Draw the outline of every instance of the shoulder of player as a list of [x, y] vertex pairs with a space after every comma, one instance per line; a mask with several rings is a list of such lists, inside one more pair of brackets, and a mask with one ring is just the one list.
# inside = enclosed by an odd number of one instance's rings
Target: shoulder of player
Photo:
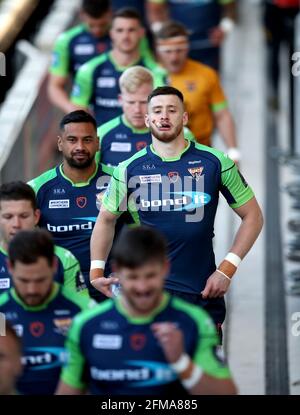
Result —
[[61, 246], [55, 245], [54, 248], [54, 252], [55, 254], [59, 259], [65, 268], [67, 265], [68, 267], [73, 264], [78, 263], [78, 261], [76, 257], [72, 254], [72, 252], [65, 248]]
[[194, 149], [195, 153], [200, 152], [202, 156], [209, 158], [212, 161], [219, 164], [221, 173], [222, 173], [234, 167], [234, 163], [226, 154], [221, 151], [214, 148], [203, 145], [199, 143], [195, 143], [195, 147]]
[[0, 294], [0, 311], [1, 313], [1, 309], [3, 306], [4, 308], [7, 303], [8, 303], [10, 299], [9, 295], [9, 291], [5, 291], [5, 292]]
[[214, 69], [209, 66], [205, 64], [192, 59], [188, 59], [187, 62], [187, 66], [186, 66], [190, 72], [191, 72], [196, 76], [201, 75], [209, 80], [214, 80], [219, 78], [218, 74], [217, 73]]
[[116, 128], [118, 128], [121, 124], [121, 117], [119, 116], [116, 117], [98, 127], [97, 132], [98, 135], [101, 143], [103, 139], [107, 134], [111, 132]]
[[104, 63], [108, 60], [108, 56], [107, 53], [104, 53], [99, 56], [97, 56], [89, 60], [80, 67], [77, 73], [76, 77], [80, 77], [82, 76], [87, 77], [92, 76], [95, 71]]
[[56, 40], [56, 44], [69, 44], [79, 35], [86, 31], [86, 30], [83, 24], [79, 24], [71, 28], [60, 34]]
[[54, 180], [57, 179], [58, 176], [57, 171], [57, 167], [55, 167], [45, 172], [39, 176], [29, 181], [28, 183], [34, 190], [36, 194], [37, 194], [42, 187], [48, 184]]
[[82, 328], [87, 324], [95, 319], [97, 319], [100, 317], [104, 316], [106, 312], [107, 313], [110, 312], [113, 308], [114, 304], [112, 300], [109, 299], [99, 304], [94, 305], [92, 308], [87, 309], [87, 306], [85, 309], [75, 316], [73, 323], [77, 330], [81, 331]]
[[141, 150], [136, 153], [128, 159], [122, 162], [116, 167], [112, 176], [118, 179], [123, 175], [125, 171], [127, 172], [127, 176], [130, 176], [135, 168], [139, 166], [139, 164], [145, 163], [146, 162], [148, 157], [147, 146]]

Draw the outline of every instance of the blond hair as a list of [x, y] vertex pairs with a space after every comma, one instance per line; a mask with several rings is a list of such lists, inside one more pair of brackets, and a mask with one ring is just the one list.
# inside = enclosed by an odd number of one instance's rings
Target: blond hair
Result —
[[153, 87], [154, 80], [151, 71], [141, 66], [132, 66], [123, 72], [119, 79], [119, 85], [122, 93], [124, 90], [129, 93], [135, 93], [141, 86], [145, 84], [149, 84]]

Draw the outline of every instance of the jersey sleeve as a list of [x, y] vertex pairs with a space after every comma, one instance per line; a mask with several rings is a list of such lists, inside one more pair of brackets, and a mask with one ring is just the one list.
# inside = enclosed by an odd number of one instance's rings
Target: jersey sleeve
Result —
[[61, 34], [58, 38], [55, 43], [53, 48], [52, 55], [51, 65], [49, 70], [51, 74], [63, 77], [67, 77], [69, 73], [69, 37], [65, 34]]
[[[196, 321], [198, 326], [199, 340], [194, 354], [192, 357], [194, 363], [200, 366], [204, 373], [217, 378], [222, 379], [226, 379], [231, 377], [230, 372], [226, 363], [222, 357], [217, 353], [219, 341], [214, 323], [207, 313], [203, 310], [199, 309], [199, 315]], [[196, 318], [196, 311], [195, 316]]]
[[68, 360], [67, 364], [63, 369], [61, 375], [61, 380], [68, 385], [74, 388], [79, 389], [85, 389], [86, 385], [84, 378], [85, 366], [86, 361], [84, 356], [81, 351], [80, 346], [80, 337], [82, 325], [80, 322], [79, 315], [73, 321], [72, 325], [69, 331], [65, 346], [68, 354]]
[[121, 164], [114, 170], [112, 178], [108, 187], [102, 199], [102, 203], [106, 210], [113, 214], [117, 215], [121, 215], [125, 211], [127, 211], [127, 194], [126, 171], [126, 167]]
[[81, 272], [79, 261], [77, 259], [70, 251], [62, 247], [55, 246], [55, 253], [58, 257], [61, 262], [63, 267], [64, 277], [64, 287], [74, 292], [80, 292], [81, 294], [88, 295], [88, 290], [85, 283], [83, 276]]
[[230, 166], [227, 164], [221, 174], [221, 192], [227, 201], [231, 208], [236, 208], [240, 207], [246, 203], [254, 197], [254, 193], [242, 175], [233, 161], [228, 158], [231, 164]]
[[77, 72], [71, 94], [71, 102], [75, 104], [87, 107], [89, 106], [92, 97], [93, 91], [93, 72], [90, 67], [89, 62], [80, 67], [81, 68]]

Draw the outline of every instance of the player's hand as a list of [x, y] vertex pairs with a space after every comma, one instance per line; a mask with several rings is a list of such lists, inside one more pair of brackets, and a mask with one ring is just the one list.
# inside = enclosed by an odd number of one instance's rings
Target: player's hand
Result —
[[212, 45], [216, 46], [220, 46], [223, 41], [225, 38], [225, 32], [219, 27], [215, 27], [210, 31], [209, 36], [209, 38], [211, 42]]
[[184, 344], [182, 331], [173, 323], [167, 322], [163, 322], [159, 323], [153, 323], [151, 326], [154, 335], [158, 341], [162, 348], [167, 361], [170, 363], [176, 362], [184, 352]]
[[102, 277], [101, 277], [91, 281], [92, 286], [99, 291], [105, 295], [110, 298], [114, 296], [113, 295], [111, 289], [111, 285], [119, 282], [119, 279], [115, 277], [108, 278]]
[[204, 289], [201, 293], [204, 299], [209, 298], [213, 298], [220, 297], [224, 296], [228, 289], [230, 284], [230, 281], [225, 277], [221, 274], [219, 272], [215, 271], [208, 279], [206, 283], [206, 285]]

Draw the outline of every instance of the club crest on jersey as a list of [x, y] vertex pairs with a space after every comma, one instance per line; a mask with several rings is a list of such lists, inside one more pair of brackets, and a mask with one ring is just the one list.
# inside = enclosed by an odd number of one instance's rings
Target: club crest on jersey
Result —
[[130, 344], [132, 349], [136, 351], [140, 351], [141, 350], [145, 347], [146, 341], [146, 335], [137, 333], [130, 336]]
[[53, 322], [55, 327], [54, 331], [59, 334], [64, 335], [66, 335], [70, 326], [72, 322], [72, 319], [70, 318], [64, 318], [60, 319], [54, 319]]
[[137, 151], [139, 151], [146, 147], [147, 146], [147, 142], [145, 141], [139, 141], [136, 143], [136, 147]]
[[42, 322], [36, 321], [38, 322], [34, 322], [30, 323], [29, 329], [31, 334], [35, 337], [40, 337], [44, 334], [45, 328], [44, 324]]
[[179, 177], [179, 173], [177, 172], [169, 172], [168, 175], [170, 182], [174, 183], [177, 182], [177, 181]]
[[186, 87], [189, 92], [191, 92], [195, 91], [197, 86], [196, 82], [192, 81], [186, 81]]
[[87, 203], [87, 198], [85, 196], [81, 196], [76, 198], [76, 203], [79, 208], [83, 208], [86, 207]]
[[196, 181], [198, 181], [200, 178], [203, 171], [204, 167], [196, 167], [194, 168], [189, 168], [188, 170], [189, 172]]

